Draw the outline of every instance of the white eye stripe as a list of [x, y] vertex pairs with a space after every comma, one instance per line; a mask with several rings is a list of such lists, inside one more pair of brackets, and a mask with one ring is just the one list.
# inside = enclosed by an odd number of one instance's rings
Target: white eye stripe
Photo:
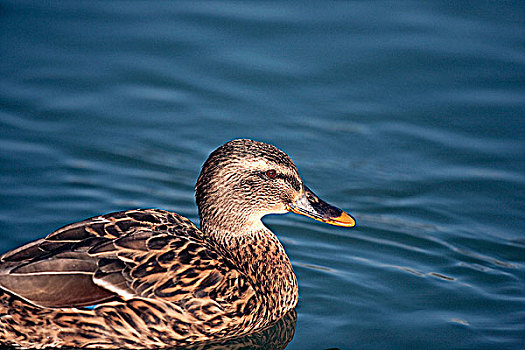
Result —
[[243, 166], [244, 167], [248, 169], [255, 170], [269, 169], [271, 165], [267, 162], [261, 159], [257, 159], [259, 160], [245, 160], [242, 162]]
[[[289, 169], [280, 165], [263, 159], [251, 159], [249, 160], [243, 160], [241, 164], [244, 169], [252, 171], [258, 173], [267, 178], [269, 178], [267, 172], [272, 170], [275, 171], [275, 176], [271, 179], [275, 180], [279, 179], [286, 183], [290, 181], [286, 179], [293, 179], [297, 177], [296, 173], [291, 169]], [[295, 188], [298, 186], [292, 186]]]

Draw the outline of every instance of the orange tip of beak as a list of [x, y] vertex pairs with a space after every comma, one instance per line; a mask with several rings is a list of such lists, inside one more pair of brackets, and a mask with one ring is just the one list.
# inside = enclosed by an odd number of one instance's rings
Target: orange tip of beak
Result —
[[356, 223], [354, 218], [344, 211], [342, 211], [341, 215], [338, 217], [333, 217], [327, 220], [327, 223], [338, 226], [349, 227], [354, 227]]

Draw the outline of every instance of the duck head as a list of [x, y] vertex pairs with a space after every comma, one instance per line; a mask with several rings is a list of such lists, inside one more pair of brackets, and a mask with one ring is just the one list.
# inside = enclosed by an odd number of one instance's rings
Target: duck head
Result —
[[201, 223], [201, 228], [204, 232], [225, 231], [242, 234], [242, 232], [256, 230], [262, 225], [261, 218], [269, 214], [282, 214], [291, 212], [302, 215], [333, 225], [351, 227], [355, 225], [355, 220], [346, 212], [323, 201], [304, 184], [293, 161], [282, 151], [272, 145], [247, 139], [239, 139], [228, 142], [213, 152], [204, 164], [196, 186], [196, 197]]

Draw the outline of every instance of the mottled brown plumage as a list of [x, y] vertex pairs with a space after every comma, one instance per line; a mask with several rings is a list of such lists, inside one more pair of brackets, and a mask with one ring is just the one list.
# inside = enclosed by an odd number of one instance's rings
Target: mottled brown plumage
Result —
[[270, 145], [250, 140], [234, 140], [214, 151], [204, 165], [196, 187], [196, 196], [201, 222], [201, 230], [181, 215], [157, 209], [139, 209], [102, 215], [63, 227], [44, 238], [27, 244], [0, 257], [0, 344], [25, 347], [155, 348], [181, 346], [236, 337], [268, 328], [296, 306], [298, 298], [297, 282], [290, 262], [278, 238], [261, 223], [263, 215], [292, 211], [329, 223], [344, 226], [354, 226], [354, 221], [348, 214], [321, 201], [304, 185], [293, 162], [285, 153]]

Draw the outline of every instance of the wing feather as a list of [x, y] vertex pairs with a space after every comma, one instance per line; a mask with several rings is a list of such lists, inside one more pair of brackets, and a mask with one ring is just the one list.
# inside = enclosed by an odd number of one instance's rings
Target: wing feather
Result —
[[113, 299], [129, 300], [138, 298], [156, 300], [180, 307], [201, 320], [212, 319], [217, 312], [234, 317], [248, 312], [247, 306], [254, 304], [255, 293], [248, 280], [214, 249], [206, 240], [202, 232], [190, 221], [176, 214], [156, 209], [148, 209], [113, 213], [96, 217], [66, 226], [52, 233], [45, 238], [28, 244], [5, 254], [0, 259], [0, 287], [38, 306], [49, 307], [77, 307], [97, 304]]

